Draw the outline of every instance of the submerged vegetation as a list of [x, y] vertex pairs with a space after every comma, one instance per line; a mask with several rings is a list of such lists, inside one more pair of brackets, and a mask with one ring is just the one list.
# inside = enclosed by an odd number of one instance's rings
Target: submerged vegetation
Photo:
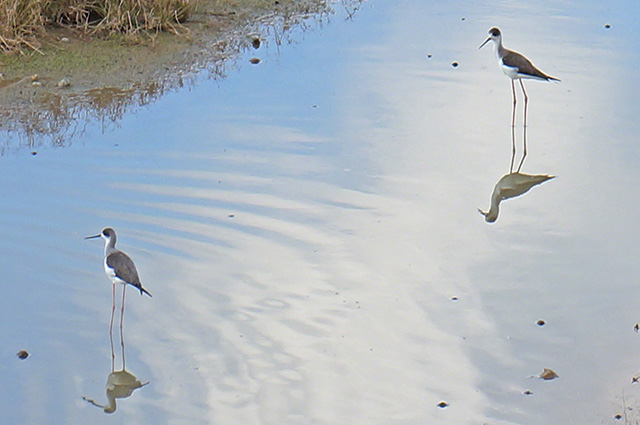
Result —
[[186, 21], [193, 12], [199, 0], [0, 0], [0, 49], [6, 52], [15, 51], [25, 46], [39, 51], [39, 38], [44, 35], [47, 27], [64, 27], [81, 30], [86, 33], [101, 33], [106, 34], [119, 33], [129, 37], [136, 37], [142, 33], [149, 33], [166, 30], [178, 33], [182, 22]]

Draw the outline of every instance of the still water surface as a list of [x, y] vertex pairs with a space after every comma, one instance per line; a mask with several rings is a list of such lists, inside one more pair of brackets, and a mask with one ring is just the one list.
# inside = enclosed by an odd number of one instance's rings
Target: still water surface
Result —
[[[560, 424], [613, 423], [622, 401], [636, 409], [640, 389], [630, 381], [640, 371], [639, 337], [632, 327], [640, 320], [637, 252], [640, 109], [636, 100], [640, 63], [639, 6], [636, 2], [601, 3], [515, 2], [493, 6], [464, 2], [403, 1], [368, 1], [350, 20], [339, 6], [327, 24], [293, 34], [297, 43], [259, 50], [260, 65], [249, 65], [250, 52], [224, 80], [198, 79], [197, 83], [124, 115], [115, 129], [92, 125], [61, 148], [10, 150], [0, 157], [0, 266], [3, 282], [0, 300], [0, 415], [6, 424], [392, 424]], [[495, 183], [508, 172], [511, 156], [511, 91], [489, 47], [477, 50], [492, 25], [502, 29], [506, 46], [524, 52], [543, 70], [563, 80], [559, 85], [529, 81], [528, 155], [520, 172], [558, 176], [502, 203], [497, 221], [488, 225], [476, 209], [488, 210]], [[112, 369], [108, 331], [112, 288], [102, 270], [102, 243], [82, 240], [109, 225], [118, 230], [118, 247], [132, 255], [152, 299], [128, 290], [124, 332], [126, 367], [144, 386], [117, 402], [117, 411], [108, 416], [81, 397], [107, 405], [105, 384]], [[533, 378], [547, 368], [555, 370], [560, 378], [549, 381]], [[121, 369], [122, 351], [116, 331], [116, 370]], [[523, 129], [519, 120], [515, 133], [520, 153]], [[32, 355], [22, 362], [14, 354], [24, 348]]]

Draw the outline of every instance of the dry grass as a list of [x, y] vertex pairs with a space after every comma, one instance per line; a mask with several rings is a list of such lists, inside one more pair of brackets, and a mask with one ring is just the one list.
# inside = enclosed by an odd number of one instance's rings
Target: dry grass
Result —
[[161, 31], [180, 32], [182, 28], [181, 23], [187, 20], [200, 0], [0, 0], [0, 51], [14, 51], [25, 46], [38, 51], [37, 36], [43, 34], [46, 27], [50, 25], [57, 25], [78, 29], [91, 34], [108, 34], [119, 33], [130, 39], [134, 39], [144, 34], [153, 34]]
[[43, 15], [42, 2], [34, 0], [2, 0], [0, 3], [0, 49], [7, 51], [11, 51], [23, 45], [34, 46], [29, 42], [32, 41], [37, 33], [41, 32], [45, 23]]

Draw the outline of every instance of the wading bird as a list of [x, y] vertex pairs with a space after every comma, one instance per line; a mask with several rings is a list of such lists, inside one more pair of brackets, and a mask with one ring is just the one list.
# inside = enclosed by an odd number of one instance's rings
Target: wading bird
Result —
[[523, 84], [522, 79], [533, 79], [543, 81], [561, 81], [558, 79], [546, 74], [534, 66], [529, 59], [517, 52], [508, 49], [503, 46], [501, 33], [498, 28], [494, 27], [489, 30], [489, 37], [480, 45], [479, 50], [490, 41], [494, 42], [496, 54], [503, 73], [511, 79], [511, 83], [513, 98], [512, 127], [515, 126], [516, 97], [514, 80], [519, 80], [524, 97], [524, 126], [527, 126], [527, 109], [528, 97]]
[[106, 274], [112, 282], [112, 310], [110, 326], [110, 333], [112, 333], [113, 325], [113, 314], [115, 310], [115, 301], [116, 283], [123, 285], [123, 290], [120, 323], [122, 334], [122, 328], [124, 309], [125, 292], [127, 284], [132, 285], [140, 291], [141, 295], [144, 293], [151, 297], [150, 293], [142, 287], [136, 267], [132, 259], [125, 253], [116, 248], [116, 232], [111, 228], [104, 228], [100, 234], [86, 237], [84, 239], [90, 239], [102, 237], [105, 241], [104, 256], [104, 269]]

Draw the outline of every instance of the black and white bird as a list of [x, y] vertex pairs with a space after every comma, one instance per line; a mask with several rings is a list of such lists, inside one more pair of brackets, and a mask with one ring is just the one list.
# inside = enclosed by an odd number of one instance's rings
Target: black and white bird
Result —
[[489, 30], [489, 37], [480, 45], [479, 50], [490, 41], [494, 41], [496, 55], [500, 66], [504, 74], [508, 76], [511, 80], [513, 99], [512, 126], [515, 126], [515, 115], [516, 97], [514, 81], [519, 80], [524, 97], [525, 104], [524, 113], [524, 124], [526, 127], [527, 117], [527, 106], [528, 98], [522, 79], [532, 79], [542, 81], [560, 81], [559, 79], [546, 74], [532, 64], [530, 60], [523, 55], [515, 51], [505, 48], [502, 43], [502, 34], [498, 28], [494, 27]]
[[116, 243], [116, 232], [111, 228], [104, 228], [100, 234], [86, 237], [84, 239], [90, 239], [102, 237], [105, 241], [104, 256], [104, 269], [106, 274], [115, 286], [116, 283], [126, 285], [132, 285], [140, 291], [141, 295], [144, 293], [151, 297], [151, 295], [147, 290], [143, 288], [134, 262], [127, 254], [119, 250], [115, 247]]

